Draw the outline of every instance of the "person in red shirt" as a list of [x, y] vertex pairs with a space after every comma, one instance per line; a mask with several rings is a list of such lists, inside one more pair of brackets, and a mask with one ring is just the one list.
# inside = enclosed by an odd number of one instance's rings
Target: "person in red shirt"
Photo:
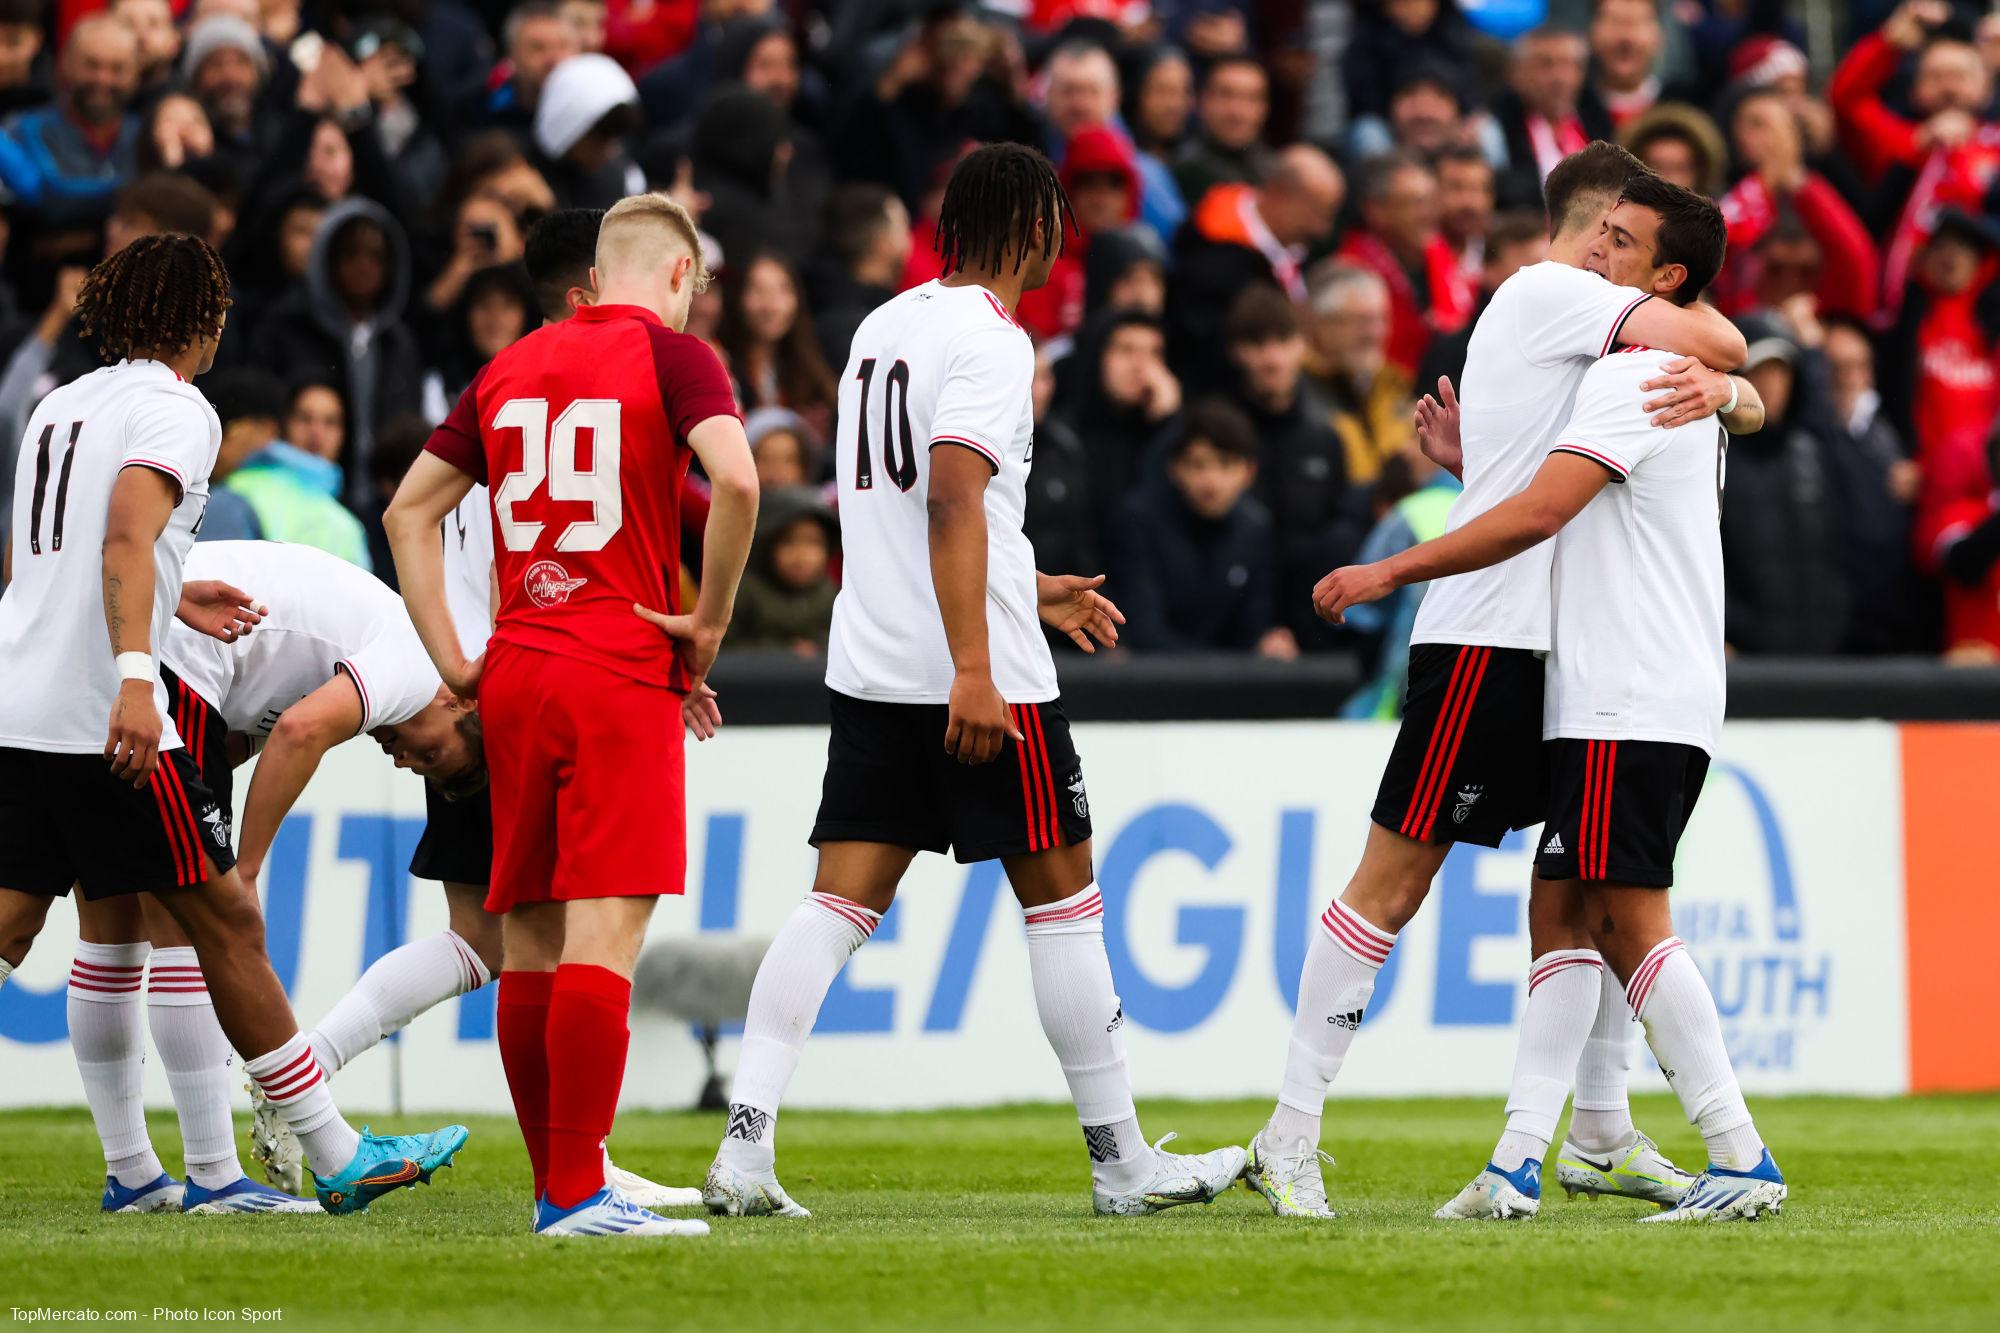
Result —
[[1441, 212], [1438, 180], [1431, 165], [1409, 154], [1391, 154], [1367, 164], [1361, 194], [1361, 226], [1349, 233], [1339, 252], [1346, 261], [1378, 273], [1389, 286], [1392, 304], [1389, 361], [1412, 376], [1434, 334], [1458, 332], [1471, 317], [1475, 297], [1472, 286], [1440, 228]]
[[1968, 663], [2000, 660], [2000, 435], [1988, 441], [1988, 488], [1984, 494], [1969, 492], [1932, 506], [1916, 532], [1919, 564], [1943, 579], [1945, 623], [1944, 654], [1949, 660]]
[[[662, 1220], [605, 1186], [602, 1145], [611, 1128], [627, 1053], [630, 979], [657, 896], [681, 894], [686, 863], [682, 715], [716, 658], [747, 557], [757, 506], [756, 473], [726, 372], [708, 346], [680, 331], [705, 274], [693, 219], [663, 194], [625, 198], [604, 216], [592, 275], [599, 302], [511, 344], [475, 378], [412, 468], [383, 520], [412, 617], [445, 683], [481, 704], [496, 834], [487, 910], [506, 914], [497, 1019], [502, 1058], [535, 1175], [538, 1235], [705, 1234], [706, 1224]], [[500, 604], [488, 653], [468, 663], [446, 607], [437, 526], [477, 481], [490, 486]], [[692, 611], [684, 610], [677, 580], [683, 478], [697, 456], [712, 488], [701, 587]]]

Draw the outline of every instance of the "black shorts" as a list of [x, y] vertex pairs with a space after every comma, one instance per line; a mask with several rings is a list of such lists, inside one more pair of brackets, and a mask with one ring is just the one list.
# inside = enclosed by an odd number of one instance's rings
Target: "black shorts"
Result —
[[456, 801], [447, 799], [433, 783], [424, 782], [427, 824], [412, 857], [409, 874], [418, 879], [481, 886], [491, 883], [494, 841], [490, 788], [484, 787]]
[[1026, 742], [1005, 741], [997, 759], [982, 765], [963, 765], [944, 751], [947, 706], [866, 701], [830, 691], [832, 724], [822, 800], [810, 841], [815, 847], [830, 841], [871, 842], [941, 853], [950, 848], [958, 862], [969, 863], [1078, 843], [1092, 836], [1088, 805], [1080, 764], [1060, 702], [1012, 705], [1013, 720]]
[[1371, 816], [1376, 824], [1418, 840], [1435, 843], [1467, 842], [1497, 848], [1508, 832], [1541, 822], [1547, 807], [1547, 780], [1542, 738], [1544, 660], [1532, 650], [1419, 643], [1411, 647], [1403, 717]]
[[1560, 739], [1550, 742], [1551, 797], [1536, 868], [1541, 877], [1662, 888], [1672, 885], [1674, 856], [1705, 781], [1710, 757], [1698, 747], [1670, 742]]
[[161, 752], [158, 769], [144, 789], [114, 775], [102, 755], [54, 753], [0, 747], [0, 886], [35, 895], [62, 896], [76, 883], [88, 900], [201, 885], [211, 865], [218, 873], [234, 866], [227, 812], [204, 781], [188, 748]]
[[214, 796], [226, 823], [233, 827], [233, 772], [227, 753], [228, 727], [219, 710], [163, 664], [160, 672], [167, 691], [172, 718], [200, 778]]

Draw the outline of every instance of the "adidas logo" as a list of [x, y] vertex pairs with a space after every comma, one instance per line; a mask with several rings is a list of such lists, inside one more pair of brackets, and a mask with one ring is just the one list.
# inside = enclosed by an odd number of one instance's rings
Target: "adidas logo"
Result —
[[1542, 854], [1553, 855], [1563, 854], [1565, 849], [1559, 832], [1552, 834], [1541, 849]]
[[1348, 1013], [1330, 1015], [1327, 1021], [1331, 1025], [1351, 1031], [1357, 1030], [1364, 1016], [1365, 1009], [1357, 1009]]

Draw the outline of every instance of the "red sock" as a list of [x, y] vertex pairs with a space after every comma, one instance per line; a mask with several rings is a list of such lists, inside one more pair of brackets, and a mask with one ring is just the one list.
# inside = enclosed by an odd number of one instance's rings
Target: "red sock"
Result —
[[631, 982], [607, 968], [584, 964], [562, 964], [557, 971], [549, 1010], [547, 1067], [549, 1078], [548, 1170], [546, 1196], [554, 1207], [571, 1207], [604, 1187], [604, 1144], [612, 1128], [628, 1050]]
[[497, 995], [496, 1030], [504, 1068], [531, 1163], [536, 1199], [545, 1194], [548, 1172], [550, 1107], [549, 1018], [556, 973], [536, 971], [501, 971]]

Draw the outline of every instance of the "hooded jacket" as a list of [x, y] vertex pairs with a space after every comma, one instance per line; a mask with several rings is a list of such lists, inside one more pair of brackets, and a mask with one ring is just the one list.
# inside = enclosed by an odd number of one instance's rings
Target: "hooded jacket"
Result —
[[[817, 244], [819, 219], [824, 203], [824, 175], [817, 164], [811, 172], [793, 171], [798, 150], [782, 109], [762, 95], [736, 87], [716, 96], [695, 125], [693, 147], [694, 184], [711, 197], [701, 225], [720, 242], [725, 261], [744, 258], [762, 248], [776, 248], [801, 267], [810, 261]], [[781, 146], [792, 143], [794, 158], [781, 173], [776, 160]], [[814, 179], [799, 181], [801, 173]]]
[[732, 644], [741, 648], [790, 649], [803, 640], [823, 649], [828, 640], [837, 589], [829, 573], [805, 588], [787, 587], [772, 575], [772, 558], [778, 537], [793, 523], [803, 518], [819, 522], [826, 532], [830, 555], [838, 552], [838, 529], [831, 510], [810, 487], [788, 487], [766, 492], [762, 501], [749, 562], [738, 595], [730, 635]]
[[[1016, 311], [1022, 325], [1041, 341], [1073, 333], [1085, 317], [1087, 256], [1094, 237], [1085, 233], [1069, 237], [1044, 286], [1024, 294]], [[1088, 174], [1115, 174], [1123, 178], [1125, 197], [1121, 223], [1130, 225], [1138, 216], [1140, 184], [1131, 146], [1123, 136], [1106, 126], [1083, 129], [1070, 138], [1059, 175], [1065, 189], [1071, 189], [1079, 177]]]
[[[376, 430], [392, 416], [420, 408], [424, 364], [416, 338], [403, 319], [412, 280], [408, 241], [400, 224], [379, 203], [352, 197], [329, 210], [314, 237], [303, 284], [273, 305], [255, 335], [272, 369], [283, 378], [328, 377], [343, 386], [349, 410], [349, 437], [341, 463], [346, 501], [359, 512], [372, 508], [367, 466]], [[388, 239], [389, 263], [385, 291], [369, 319], [353, 320], [334, 288], [331, 266], [334, 241], [345, 227], [362, 220], [374, 223]]]
[[644, 191], [645, 177], [628, 153], [620, 151], [600, 168], [587, 170], [568, 155], [607, 115], [626, 107], [635, 126], [640, 122], [639, 95], [630, 77], [616, 61], [600, 53], [583, 53], [566, 59], [552, 70], [541, 91], [532, 126], [537, 165], [556, 195], [560, 207], [608, 207], [624, 196]]

